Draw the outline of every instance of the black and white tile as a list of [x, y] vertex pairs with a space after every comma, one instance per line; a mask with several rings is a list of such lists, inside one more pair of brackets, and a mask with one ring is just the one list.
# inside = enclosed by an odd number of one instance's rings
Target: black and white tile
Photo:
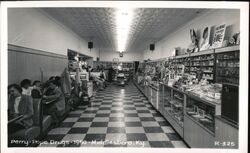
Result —
[[128, 86], [123, 87], [111, 85], [104, 90], [99, 92], [93, 97], [88, 106], [79, 106], [77, 110], [70, 112], [69, 116], [63, 121], [60, 127], [51, 130], [48, 135], [39, 146], [42, 147], [150, 147], [173, 148], [185, 148], [187, 147], [178, 134], [174, 131], [170, 125], [151, 105], [147, 100], [131, 82]]

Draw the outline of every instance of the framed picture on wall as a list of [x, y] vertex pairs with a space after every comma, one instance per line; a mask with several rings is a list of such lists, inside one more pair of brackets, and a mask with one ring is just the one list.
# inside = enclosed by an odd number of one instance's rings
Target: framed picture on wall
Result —
[[212, 44], [212, 48], [217, 48], [222, 47], [222, 44], [224, 39], [226, 27], [226, 24], [221, 24], [223, 25], [216, 26], [214, 35]]
[[210, 40], [209, 42], [211, 29], [210, 27], [205, 27], [202, 32], [201, 37], [199, 44], [200, 51], [206, 50], [207, 49], [210, 47]]

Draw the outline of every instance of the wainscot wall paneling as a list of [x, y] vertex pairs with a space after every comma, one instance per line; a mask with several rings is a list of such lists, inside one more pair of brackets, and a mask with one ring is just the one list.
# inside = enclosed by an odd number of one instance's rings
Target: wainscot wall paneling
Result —
[[37, 80], [41, 80], [43, 75], [43, 80], [41, 81], [46, 81], [51, 76], [60, 75], [63, 71], [68, 65], [68, 61], [67, 56], [43, 51], [14, 45], [9, 44], [8, 47], [8, 84], [16, 83], [20, 83], [23, 79], [27, 78], [33, 80], [31, 81]]

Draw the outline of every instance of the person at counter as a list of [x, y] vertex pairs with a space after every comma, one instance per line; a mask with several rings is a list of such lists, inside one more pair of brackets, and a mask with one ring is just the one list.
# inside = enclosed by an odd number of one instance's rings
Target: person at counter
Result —
[[96, 68], [96, 71], [99, 72], [101, 70], [99, 64]]
[[49, 82], [49, 88], [51, 89], [51, 93], [49, 95], [45, 95], [43, 96], [45, 105], [45, 109], [43, 110], [46, 112], [44, 113], [52, 116], [52, 122], [54, 125], [54, 127], [58, 127], [60, 122], [60, 119], [63, 115], [65, 111], [65, 99], [64, 95], [59, 86], [60, 86], [60, 82], [56, 80], [54, 80]]
[[111, 66], [108, 71], [108, 81], [111, 82], [113, 81], [112, 78], [114, 71], [113, 67]]
[[100, 73], [100, 76], [99, 77], [101, 81], [103, 81], [104, 88], [105, 87], [107, 87], [106, 76], [106, 75], [103, 69], [102, 69]]
[[18, 118], [17, 120], [8, 124], [8, 133], [11, 134], [17, 131], [22, 129], [26, 129], [32, 126], [33, 124], [33, 120], [32, 118], [34, 113], [33, 106], [32, 98], [29, 96], [22, 94], [22, 89], [19, 85], [15, 84], [11, 84], [13, 85], [9, 85], [8, 90], [9, 95], [8, 104], [8, 120], [13, 120], [14, 118]]
[[102, 80], [106, 80], [106, 76], [104, 71], [103, 68], [100, 72], [100, 77]]

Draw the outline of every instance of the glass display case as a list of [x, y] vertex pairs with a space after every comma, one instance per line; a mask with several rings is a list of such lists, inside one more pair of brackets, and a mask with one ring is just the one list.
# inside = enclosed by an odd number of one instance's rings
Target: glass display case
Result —
[[165, 110], [169, 110], [170, 108], [171, 107], [170, 102], [172, 98], [172, 88], [168, 87], [170, 86], [165, 85], [164, 88], [164, 106]]
[[[172, 93], [170, 88], [170, 95], [169, 94], [169, 89], [166, 88], [166, 92], [165, 90], [164, 93], [168, 94], [168, 97], [167, 95], [165, 96], [164, 94], [165, 106], [164, 104], [165, 109], [172, 117], [182, 128], [183, 126], [183, 121], [184, 115], [183, 111], [184, 103], [184, 94], [180, 91], [176, 89], [172, 88]], [[171, 95], [172, 94], [172, 97]]]
[[151, 100], [150, 101], [153, 106], [158, 110], [159, 109], [158, 104], [159, 106], [159, 86], [155, 87], [157, 86], [152, 86], [152, 84], [148, 87], [150, 87], [151, 93]]
[[216, 109], [216, 107], [217, 106], [210, 103], [208, 103], [203, 100], [196, 98], [198, 97], [187, 96], [186, 105], [186, 114], [190, 117], [196, 122], [204, 128], [210, 132], [214, 133], [215, 131], [215, 115], [220, 115], [220, 111], [215, 111], [220, 109]]
[[164, 115], [164, 91], [165, 85], [162, 83], [160, 83], [159, 86], [159, 104], [158, 108], [160, 109], [158, 109], [161, 114]]

